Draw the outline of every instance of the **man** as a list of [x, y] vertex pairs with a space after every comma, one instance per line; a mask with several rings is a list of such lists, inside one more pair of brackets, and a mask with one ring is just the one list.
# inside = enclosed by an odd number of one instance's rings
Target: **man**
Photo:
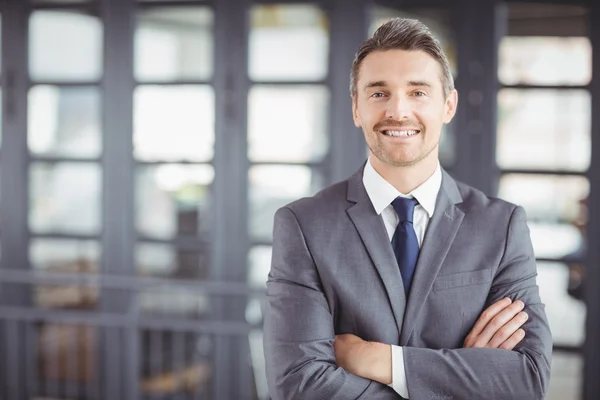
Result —
[[367, 163], [350, 179], [327, 188], [315, 196], [292, 203], [276, 212], [272, 264], [267, 285], [268, 300], [264, 330], [268, 382], [273, 400], [288, 399], [435, 399], [543, 399], [548, 384], [552, 339], [536, 283], [536, 267], [524, 210], [453, 180], [439, 167], [438, 148], [442, 125], [450, 122], [457, 107], [457, 96], [444, 52], [425, 26], [416, 20], [394, 19], [380, 27], [359, 49], [352, 67], [351, 92], [354, 122], [363, 130], [370, 152]]

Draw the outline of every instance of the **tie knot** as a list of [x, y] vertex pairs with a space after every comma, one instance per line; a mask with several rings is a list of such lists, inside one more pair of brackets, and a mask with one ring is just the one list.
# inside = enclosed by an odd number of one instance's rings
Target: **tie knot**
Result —
[[413, 215], [415, 206], [418, 204], [417, 200], [414, 198], [410, 198], [398, 197], [391, 203], [398, 216], [400, 221], [413, 222]]

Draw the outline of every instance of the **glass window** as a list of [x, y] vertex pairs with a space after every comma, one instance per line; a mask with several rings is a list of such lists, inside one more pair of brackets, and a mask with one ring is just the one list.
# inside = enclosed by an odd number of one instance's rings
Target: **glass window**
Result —
[[206, 317], [211, 310], [211, 302], [208, 294], [200, 292], [199, 289], [182, 287], [174, 284], [167, 284], [141, 290], [139, 298], [139, 302], [142, 312], [146, 314], [195, 318]]
[[304, 166], [255, 166], [250, 169], [249, 174], [250, 187], [249, 191], [250, 207], [250, 231], [252, 239], [263, 240], [272, 240], [272, 235], [274, 213], [281, 207], [302, 197], [313, 195], [323, 187], [323, 178], [319, 172]]
[[[32, 349], [24, 352], [23, 358], [28, 359], [28, 355], [33, 356], [30, 361], [35, 367], [31, 376], [31, 382], [35, 382], [37, 398], [51, 398], [55, 399], [66, 398], [88, 397], [91, 389], [100, 378], [99, 365], [102, 356], [98, 352], [103, 332], [101, 327], [68, 323], [63, 323], [36, 321], [26, 326], [25, 332]], [[88, 396], [82, 396], [85, 384], [87, 386]]]
[[211, 9], [207, 7], [161, 7], [141, 10], [139, 14], [135, 40], [135, 76], [138, 81], [158, 80], [169, 81], [180, 79], [208, 79], [212, 76], [213, 62], [213, 15]]
[[578, 354], [572, 354], [557, 352], [553, 352], [551, 363], [552, 366], [550, 379], [548, 385], [548, 400], [573, 399], [582, 399], [581, 390], [583, 386], [582, 380], [583, 366], [583, 357]]
[[140, 233], [147, 236], [163, 239], [170, 239], [180, 236], [195, 236], [207, 233], [210, 229], [211, 223], [211, 187], [214, 177], [214, 168], [209, 165], [162, 164], [156, 166], [138, 167], [136, 185], [136, 214], [137, 228]]
[[537, 85], [587, 85], [592, 79], [591, 43], [587, 37], [503, 37], [500, 44], [499, 55], [499, 78], [502, 83], [508, 85], [522, 84]]
[[134, 151], [136, 159], [143, 161], [209, 161], [213, 158], [215, 130], [214, 121], [215, 107], [214, 92], [211, 86], [203, 85], [187, 85], [167, 86], [145, 85], [137, 88], [134, 95]]
[[54, 164], [40, 163], [31, 163], [29, 180], [30, 188], [30, 200], [29, 227], [34, 232], [58, 232], [80, 234], [97, 234], [100, 230], [100, 201], [101, 171], [97, 164], [63, 162]]
[[447, 57], [449, 62], [452, 74], [456, 79], [457, 73], [457, 54], [455, 34], [453, 27], [453, 22], [451, 10], [442, 8], [409, 8], [400, 10], [386, 7], [377, 6], [373, 8], [369, 30], [370, 37], [374, 33], [376, 29], [389, 20], [396, 17], [417, 19], [424, 23], [430, 30], [434, 36], [439, 42]]
[[249, 157], [251, 161], [258, 162], [270, 161], [293, 162], [302, 162], [321, 161], [327, 154], [329, 147], [328, 122], [329, 110], [329, 90], [322, 86], [279, 87], [258, 85], [251, 89], [248, 102], [249, 114], [248, 138], [249, 142]]
[[559, 259], [565, 257], [580, 257], [584, 256], [585, 244], [583, 233], [581, 229], [575, 225], [562, 223], [529, 221], [529, 225], [531, 238], [536, 257], [541, 258]]
[[253, 246], [248, 253], [248, 262], [249, 266], [248, 277], [248, 284], [255, 287], [265, 287], [271, 265], [272, 250], [272, 246]]
[[[89, 240], [47, 239], [33, 238], [30, 243], [29, 256], [33, 268], [45, 271], [68, 273], [98, 273], [100, 269], [100, 246], [97, 241]], [[34, 288], [34, 304], [46, 308], [75, 308], [79, 309], [94, 308], [98, 303], [100, 292], [98, 286], [40, 285]]]
[[192, 332], [162, 331], [153, 329], [151, 330], [142, 330], [140, 336], [140, 343], [142, 351], [140, 353], [140, 388], [144, 394], [143, 398], [153, 398], [157, 397], [206, 399], [209, 393], [214, 373], [214, 367], [212, 363], [214, 347], [214, 336]]
[[154, 276], [185, 279], [189, 278], [198, 279], [207, 279], [210, 271], [209, 256], [210, 249], [205, 249], [205, 251], [195, 251], [178, 249], [173, 246], [165, 244], [147, 243], [142, 243], [137, 246], [136, 253], [136, 262], [138, 275], [143, 276]]
[[583, 257], [585, 253], [585, 244], [584, 237], [587, 218], [587, 199], [589, 192], [589, 183], [585, 177], [542, 176], [515, 174], [507, 174], [500, 179], [499, 196], [511, 202], [524, 206], [528, 216], [532, 240], [536, 256], [542, 258]]
[[506, 174], [501, 177], [499, 192], [501, 197], [511, 202], [524, 206], [528, 214], [529, 219], [552, 221], [566, 221], [583, 225], [587, 222], [585, 202], [589, 194], [589, 183], [586, 177], [579, 176], [534, 175], [522, 174]]
[[279, 81], [292, 80], [307, 81], [324, 79], [327, 74], [329, 43], [329, 27], [325, 13], [316, 6], [305, 4], [284, 5], [280, 4], [254, 6], [251, 12], [251, 26], [249, 38], [249, 77], [256, 81]]
[[44, 11], [33, 11], [30, 20], [29, 59], [29, 69], [31, 77], [34, 81], [94, 81], [100, 79], [102, 72], [103, 55], [102, 40], [103, 33], [101, 21], [97, 18], [92, 16], [70, 11]]
[[499, 108], [498, 118], [497, 161], [500, 167], [506, 169], [532, 169], [585, 171], [590, 167], [591, 153], [591, 95], [585, 90], [528, 90], [506, 89], [499, 92], [498, 100]]
[[537, 273], [538, 271], [537, 281], [540, 291], [540, 296], [546, 307], [546, 311], [553, 338], [554, 343], [565, 345], [583, 345], [585, 334], [585, 322], [586, 308], [584, 303], [569, 295], [568, 291], [570, 280], [570, 268], [575, 267], [559, 263], [538, 262]]
[[33, 238], [30, 243], [29, 257], [33, 267], [38, 270], [74, 273], [97, 273], [99, 270], [100, 244], [96, 241], [88, 240], [55, 239], [39, 238]]
[[35, 154], [44, 155], [82, 157], [99, 157], [101, 145], [100, 98], [98, 87], [75, 87], [35, 86], [29, 91], [28, 142], [30, 151]]

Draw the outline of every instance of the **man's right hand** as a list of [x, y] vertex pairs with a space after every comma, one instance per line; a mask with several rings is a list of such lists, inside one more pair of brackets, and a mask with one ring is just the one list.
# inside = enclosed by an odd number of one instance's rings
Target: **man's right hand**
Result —
[[520, 327], [528, 320], [528, 314], [523, 311], [525, 305], [522, 301], [518, 300], [514, 302], [509, 298], [505, 298], [493, 304], [484, 311], [476, 322], [473, 328], [466, 338], [464, 344], [464, 348], [499, 348], [507, 350], [512, 350], [525, 336], [525, 331]]

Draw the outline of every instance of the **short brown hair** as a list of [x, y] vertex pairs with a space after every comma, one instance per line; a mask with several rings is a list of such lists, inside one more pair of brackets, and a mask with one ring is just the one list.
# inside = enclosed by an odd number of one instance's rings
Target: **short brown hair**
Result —
[[384, 51], [396, 49], [411, 51], [415, 51], [420, 50], [424, 51], [434, 58], [440, 65], [442, 72], [441, 80], [446, 98], [454, 86], [454, 81], [450, 69], [449, 62], [438, 41], [433, 36], [428, 27], [418, 20], [403, 18], [394, 18], [379, 27], [371, 38], [362, 43], [355, 56], [352, 66], [350, 81], [350, 92], [353, 97], [358, 93], [356, 88], [360, 66], [363, 60], [371, 53], [375, 51]]

